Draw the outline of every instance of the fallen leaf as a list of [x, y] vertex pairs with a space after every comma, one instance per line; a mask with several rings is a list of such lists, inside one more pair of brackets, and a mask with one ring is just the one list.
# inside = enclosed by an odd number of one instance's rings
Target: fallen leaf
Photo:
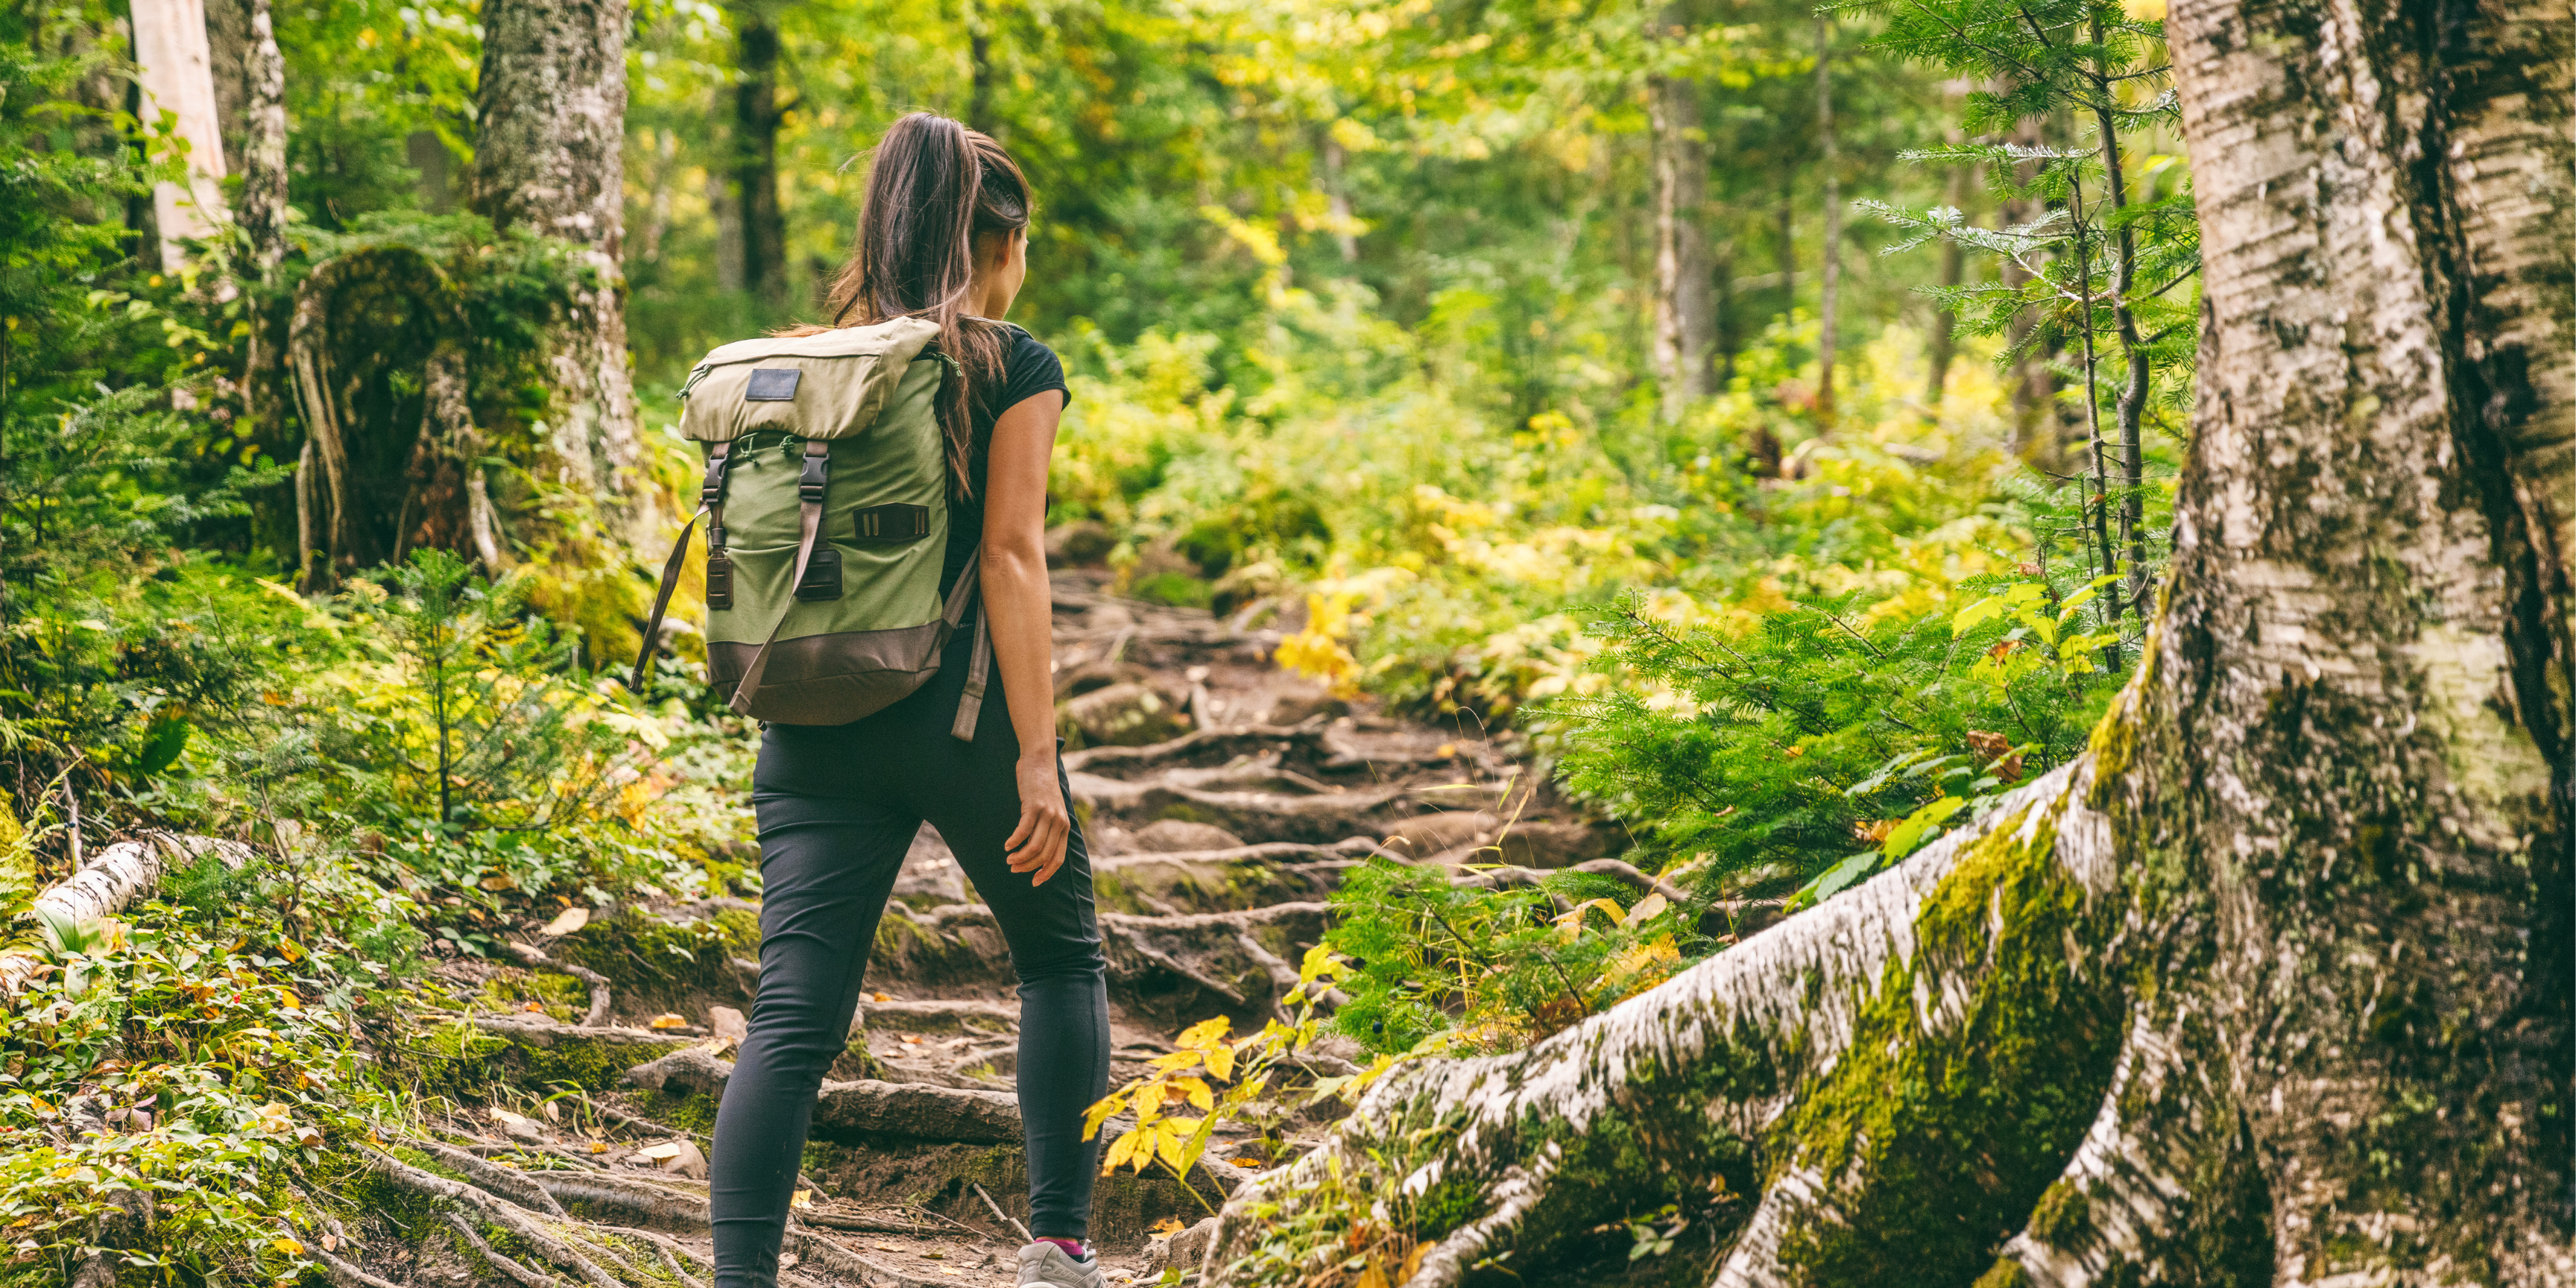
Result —
[[812, 1190], [796, 1190], [791, 1197], [791, 1208], [808, 1208], [812, 1206]]
[[590, 1141], [588, 1152], [594, 1155], [606, 1153], [610, 1147], [605, 1141]]
[[553, 1100], [547, 1100], [541, 1105], [541, 1109], [549, 1120], [557, 1122], [562, 1121], [562, 1111], [558, 1102]]
[[878, 1002], [888, 1002], [894, 1000], [889, 993], [878, 991], [871, 994], [871, 1000]]
[[1629, 910], [1622, 923], [1626, 926], [1636, 926], [1663, 913], [1669, 905], [1669, 900], [1661, 892], [1655, 892], [1640, 901]]
[[1177, 1233], [1186, 1228], [1185, 1224], [1176, 1218], [1167, 1217], [1150, 1227], [1149, 1233], [1157, 1235], [1169, 1235]]
[[540, 1002], [532, 1000], [523, 1003], [523, 1011], [533, 1013], [542, 1013], [544, 1008]]
[[657, 1161], [676, 1157], [682, 1152], [682, 1143], [678, 1141], [668, 1141], [645, 1147], [637, 1152], [644, 1157]]
[[1435, 748], [1433, 754], [1435, 758], [1444, 759], [1453, 758], [1457, 753], [1457, 745], [1454, 741], [1441, 744]]
[[648, 1023], [648, 1027], [655, 1030], [664, 1030], [688, 1027], [688, 1021], [683, 1017], [675, 1013], [663, 1013], [652, 1018]]
[[500, 873], [482, 878], [477, 884], [483, 890], [496, 892], [518, 889], [518, 882], [514, 876], [504, 873]]
[[541, 934], [557, 937], [571, 934], [585, 927], [589, 919], [590, 913], [587, 907], [576, 905], [566, 909], [549, 921], [542, 929]]
[[292, 1238], [281, 1237], [275, 1240], [272, 1246], [278, 1251], [290, 1256], [302, 1256], [306, 1250], [302, 1243]]

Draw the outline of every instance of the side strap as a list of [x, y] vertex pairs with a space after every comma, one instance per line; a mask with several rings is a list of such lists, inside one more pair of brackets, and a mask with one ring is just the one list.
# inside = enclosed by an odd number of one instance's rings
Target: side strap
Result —
[[[975, 641], [966, 680], [951, 731], [953, 738], [973, 742], [990, 671], [990, 640], [984, 611], [978, 611], [975, 627]], [[981, 549], [979, 544], [971, 554], [944, 607], [943, 618], [952, 629], [960, 624], [968, 607], [978, 599]]]
[[643, 634], [638, 657], [628, 686], [631, 693], [641, 693], [655, 654], [660, 629], [686, 558], [690, 540], [700, 519], [708, 514], [702, 509], [689, 520], [666, 561]]
[[[823, 489], [818, 485], [810, 487], [800, 486], [800, 536], [789, 587], [801, 584], [816, 547], [823, 516]], [[760, 687], [766, 664], [777, 635], [798, 602], [792, 595], [748, 666], [728, 706], [738, 714], [748, 715], [750, 706]], [[810, 467], [815, 457], [829, 457], [829, 440], [806, 441], [804, 453]]]
[[986, 613], [978, 612], [974, 628], [974, 642], [969, 670], [951, 732], [953, 737], [970, 743], [974, 740], [987, 685], [991, 665], [992, 649]]
[[729, 444], [713, 444], [701, 494], [702, 507], [687, 523], [664, 567], [642, 637], [638, 657], [629, 686], [630, 692], [641, 693], [656, 651], [659, 633], [686, 557], [689, 541], [700, 519], [713, 518], [710, 532], [711, 550], [722, 549], [722, 502], [724, 482], [729, 469]]

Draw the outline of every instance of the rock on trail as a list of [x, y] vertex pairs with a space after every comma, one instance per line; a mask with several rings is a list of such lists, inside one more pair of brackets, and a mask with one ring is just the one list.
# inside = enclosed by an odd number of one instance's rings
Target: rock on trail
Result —
[[[1564, 867], [1624, 848], [1609, 830], [1580, 821], [1527, 770], [1478, 736], [1380, 716], [1271, 665], [1278, 630], [1243, 629], [1203, 612], [1136, 603], [1104, 593], [1102, 572], [1054, 573], [1058, 713], [1071, 746], [1065, 762], [1091, 849], [1110, 974], [1114, 1082], [1133, 1077], [1187, 1025], [1220, 1014], [1248, 1032], [1268, 1019], [1328, 920], [1328, 897], [1346, 871], [1376, 853], [1415, 863]], [[427, 1140], [394, 1147], [376, 1170], [390, 1189], [445, 1200], [433, 1223], [359, 1231], [340, 1283], [705, 1283], [709, 1276], [704, 1175], [708, 1133], [756, 980], [756, 902], [721, 897], [696, 903], [620, 907], [554, 939], [530, 929], [511, 964], [450, 961], [439, 975], [468, 1002], [432, 1035], [431, 1089], [465, 1107]], [[932, 828], [914, 843], [881, 929], [860, 1016], [819, 1100], [782, 1282], [800, 1285], [1010, 1284], [1026, 1192], [1014, 1087], [1019, 1006], [1000, 932]], [[1114, 1280], [1192, 1266], [1204, 1241], [1182, 1234], [1253, 1172], [1221, 1136], [1184, 1189], [1163, 1172], [1102, 1178], [1092, 1230]]]

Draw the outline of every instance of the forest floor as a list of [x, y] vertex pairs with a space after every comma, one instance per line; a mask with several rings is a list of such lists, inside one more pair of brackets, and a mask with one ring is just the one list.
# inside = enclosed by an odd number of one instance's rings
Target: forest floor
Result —
[[[1377, 853], [1414, 863], [1562, 868], [1626, 848], [1614, 830], [1587, 823], [1481, 731], [1388, 718], [1273, 666], [1278, 631], [1105, 594], [1106, 574], [1067, 569], [1054, 574], [1058, 702], [1088, 745], [1065, 758], [1091, 851], [1110, 972], [1114, 1086], [1134, 1078], [1189, 1025], [1222, 1014], [1246, 1035], [1277, 1014], [1303, 952], [1321, 937], [1340, 875]], [[366, 1226], [341, 1238], [344, 1284], [554, 1283], [559, 1270], [596, 1285], [706, 1282], [705, 1135], [756, 983], [756, 901], [724, 897], [686, 903], [644, 900], [521, 928], [508, 947], [516, 963], [458, 956], [442, 962], [421, 1002], [438, 1035], [428, 1086], [460, 1108], [378, 1168], [387, 1188]], [[860, 1017], [819, 1099], [782, 1280], [790, 1284], [1005, 1284], [1013, 1280], [1026, 1185], [1015, 1096], [1018, 1000], [1000, 933], [932, 829], [916, 840], [878, 936]], [[1165, 1170], [1102, 1179], [1091, 1232], [1114, 1282], [1196, 1269], [1193, 1227], [1245, 1178], [1292, 1155], [1326, 1123], [1310, 1116], [1262, 1138], [1249, 1129], [1221, 1131], [1184, 1188]], [[1307, 1052], [1308, 1068], [1345, 1067], [1358, 1048], [1329, 1038]]]

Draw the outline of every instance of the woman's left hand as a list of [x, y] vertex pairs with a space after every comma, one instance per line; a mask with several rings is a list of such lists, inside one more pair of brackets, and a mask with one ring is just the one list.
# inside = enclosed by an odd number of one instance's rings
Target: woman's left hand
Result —
[[1042, 758], [1023, 758], [1016, 763], [1016, 778], [1021, 807], [1019, 823], [1005, 844], [1007, 866], [1014, 872], [1032, 874], [1032, 886], [1043, 885], [1064, 864], [1071, 827], [1055, 759], [1051, 751]]

